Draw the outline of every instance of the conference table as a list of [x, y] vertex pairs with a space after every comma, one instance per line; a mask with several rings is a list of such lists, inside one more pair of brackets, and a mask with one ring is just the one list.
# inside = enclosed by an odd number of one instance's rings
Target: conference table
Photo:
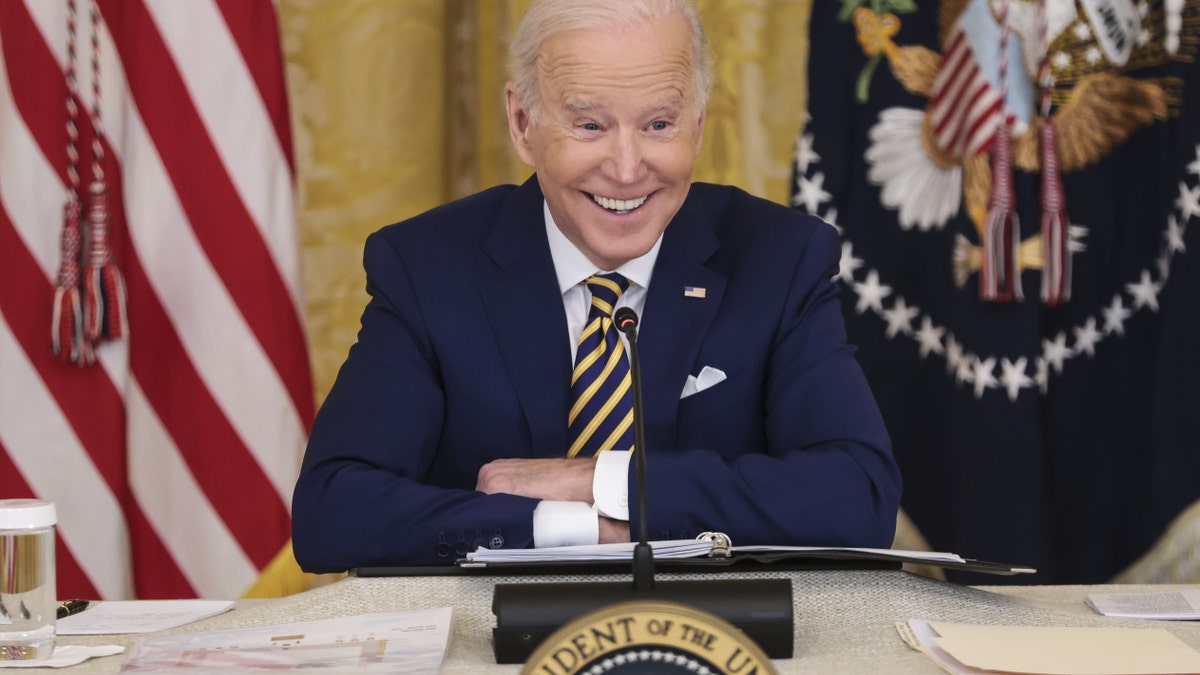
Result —
[[[907, 647], [894, 626], [910, 618], [982, 624], [1044, 626], [1112, 626], [1166, 629], [1200, 651], [1200, 622], [1117, 619], [1099, 616], [1083, 603], [1090, 592], [1146, 592], [1200, 587], [1173, 585], [1040, 586], [964, 586], [895, 570], [805, 570], [797, 571], [751, 571], [725, 574], [723, 578], [791, 578], [795, 626], [794, 658], [773, 661], [780, 673], [943, 673], [928, 657]], [[520, 665], [496, 665], [493, 654], [491, 601], [495, 583], [563, 581], [562, 577], [514, 576], [416, 576], [372, 577], [350, 576], [340, 581], [284, 598], [265, 600], [238, 600], [230, 612], [154, 635], [268, 626], [373, 613], [444, 607], [453, 607], [451, 635], [441, 674], [518, 673]], [[93, 659], [65, 669], [35, 668], [23, 671], [65, 674], [118, 673], [124, 655]], [[59, 636], [60, 644], [132, 646], [141, 635], [111, 635], [107, 636]], [[573, 578], [590, 581], [616, 581], [629, 579], [621, 575], [586, 575]], [[694, 574], [659, 574], [662, 580], [704, 578]]]

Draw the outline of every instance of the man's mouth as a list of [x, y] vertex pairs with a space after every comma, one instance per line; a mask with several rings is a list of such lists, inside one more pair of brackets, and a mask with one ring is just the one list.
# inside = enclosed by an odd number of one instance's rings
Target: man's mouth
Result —
[[591, 194], [592, 199], [600, 206], [606, 210], [621, 215], [625, 214], [640, 207], [648, 198], [649, 194], [637, 198], [624, 200], [610, 198], [595, 194]]

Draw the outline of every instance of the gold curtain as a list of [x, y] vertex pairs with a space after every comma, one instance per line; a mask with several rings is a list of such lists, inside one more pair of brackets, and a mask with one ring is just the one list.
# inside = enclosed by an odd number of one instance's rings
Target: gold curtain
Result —
[[[364, 237], [378, 228], [495, 184], [521, 182], [531, 173], [510, 147], [503, 105], [508, 40], [529, 0], [280, 0], [279, 9], [292, 117], [307, 326], [317, 402], [323, 401], [355, 336], [366, 297], [361, 258]], [[810, 0], [697, 0], [717, 64], [703, 150], [695, 171], [695, 180], [734, 184], [781, 204], [788, 200], [792, 149], [803, 119]], [[247, 594], [253, 598], [285, 595], [311, 586], [315, 579], [299, 574], [288, 546]]]
[[[511, 151], [502, 102], [508, 39], [529, 0], [281, 0], [279, 7], [292, 109], [307, 319], [317, 401], [323, 400], [356, 333], [365, 295], [360, 253], [366, 235], [383, 226], [492, 185], [522, 181], [530, 172]], [[803, 119], [809, 0], [698, 0], [717, 66], [703, 151], [697, 166], [695, 180], [734, 184], [782, 204], [788, 199], [792, 148]]]

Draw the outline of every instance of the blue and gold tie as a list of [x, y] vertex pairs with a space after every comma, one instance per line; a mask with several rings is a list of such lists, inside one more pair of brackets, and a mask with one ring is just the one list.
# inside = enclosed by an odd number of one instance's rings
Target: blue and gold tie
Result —
[[572, 379], [568, 435], [571, 442], [567, 455], [589, 457], [609, 449], [632, 450], [634, 438], [632, 425], [633, 411], [630, 371], [625, 349], [612, 320], [613, 310], [619, 298], [630, 284], [621, 274], [609, 273], [589, 277], [586, 282], [592, 296], [588, 322], [580, 337]]

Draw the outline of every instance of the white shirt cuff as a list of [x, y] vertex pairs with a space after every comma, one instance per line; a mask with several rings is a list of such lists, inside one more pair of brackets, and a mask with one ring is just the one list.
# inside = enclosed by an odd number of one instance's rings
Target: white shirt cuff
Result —
[[534, 548], [540, 548], [577, 545], [596, 545], [599, 540], [599, 520], [595, 507], [582, 502], [566, 501], [541, 501], [533, 510], [533, 528]]
[[598, 454], [593, 477], [593, 494], [599, 514], [616, 520], [629, 521], [628, 493], [628, 475], [632, 452], [626, 451], [607, 451]]

